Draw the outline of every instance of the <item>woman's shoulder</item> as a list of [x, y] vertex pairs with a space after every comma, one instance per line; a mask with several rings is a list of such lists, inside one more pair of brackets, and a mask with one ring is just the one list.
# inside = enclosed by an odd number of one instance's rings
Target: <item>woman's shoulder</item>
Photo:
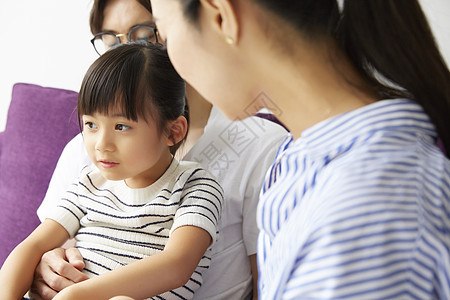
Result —
[[77, 134], [72, 140], [67, 143], [63, 150], [59, 159], [58, 164], [65, 168], [71, 166], [73, 166], [79, 170], [85, 165], [90, 163], [90, 160], [86, 151], [84, 144], [83, 137], [81, 133]]
[[84, 147], [83, 137], [82, 133], [80, 133], [78, 134], [68, 142], [64, 148], [65, 151], [76, 150], [78, 151], [80, 147]]

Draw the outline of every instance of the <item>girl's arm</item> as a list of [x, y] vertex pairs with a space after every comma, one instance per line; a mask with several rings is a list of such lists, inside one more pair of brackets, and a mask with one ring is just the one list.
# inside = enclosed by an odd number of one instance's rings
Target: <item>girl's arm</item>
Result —
[[54, 248], [61, 246], [69, 237], [67, 231], [58, 223], [50, 219], [46, 219], [43, 223], [36, 228], [28, 237], [13, 250], [4, 263], [0, 271], [0, 299], [21, 299], [29, 289], [32, 283], [34, 271], [44, 253]]
[[212, 241], [210, 234], [206, 230], [193, 226], [182, 226], [173, 231], [164, 250], [160, 253], [145, 258], [120, 268], [74, 285], [67, 288], [60, 292], [54, 299], [108, 299], [114, 296], [120, 295], [127, 296], [137, 299], [147, 298], [158, 295], [164, 292], [169, 291], [184, 285], [190, 278]]

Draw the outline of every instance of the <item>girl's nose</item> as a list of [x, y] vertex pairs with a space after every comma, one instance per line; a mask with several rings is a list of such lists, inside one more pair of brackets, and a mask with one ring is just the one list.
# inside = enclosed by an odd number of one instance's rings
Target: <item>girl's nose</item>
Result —
[[105, 132], [101, 132], [100, 134], [99, 132], [98, 138], [96, 144], [96, 150], [102, 152], [109, 152], [114, 151], [115, 146], [112, 138], [109, 134]]

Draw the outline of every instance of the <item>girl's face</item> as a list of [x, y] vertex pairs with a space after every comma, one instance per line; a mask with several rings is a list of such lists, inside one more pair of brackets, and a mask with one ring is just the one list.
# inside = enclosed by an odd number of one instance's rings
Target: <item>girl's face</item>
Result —
[[88, 154], [92, 161], [101, 172], [104, 177], [109, 180], [124, 180], [129, 187], [134, 188], [142, 188], [148, 186], [154, 182], [164, 173], [171, 161], [171, 155], [168, 148], [169, 144], [167, 136], [161, 133], [157, 127], [155, 122], [149, 117], [147, 122], [143, 120], [133, 121], [128, 119], [120, 113], [114, 112], [107, 115], [97, 113], [82, 116], [83, 124], [83, 134], [85, 146]]
[[249, 89], [254, 84], [250, 82], [251, 78], [242, 68], [243, 64], [222, 35], [218, 34], [216, 29], [201, 15], [198, 21], [198, 27], [187, 20], [183, 13], [180, 0], [151, 0], [154, 20], [160, 34], [161, 39], [166, 41], [168, 54], [177, 72], [208, 101], [219, 107], [229, 119], [243, 119], [256, 111], [248, 111], [254, 96]]

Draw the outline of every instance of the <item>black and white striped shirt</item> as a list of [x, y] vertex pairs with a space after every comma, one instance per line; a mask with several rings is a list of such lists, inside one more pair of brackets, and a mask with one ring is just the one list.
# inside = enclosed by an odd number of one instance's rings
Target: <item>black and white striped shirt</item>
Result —
[[[211, 236], [213, 241], [217, 240], [218, 222], [222, 207], [223, 191], [215, 179], [196, 162], [179, 162], [174, 159], [165, 173], [151, 186], [140, 189], [131, 189], [122, 181], [110, 181], [105, 179], [98, 170], [91, 167], [84, 168], [78, 182], [74, 184], [61, 200], [58, 206], [49, 217], [62, 225], [77, 242], [77, 247], [80, 251], [86, 263], [84, 271], [88, 276], [98, 275], [162, 251], [170, 235], [176, 228], [187, 225], [196, 226], [206, 230]], [[208, 268], [210, 260], [210, 249], [208, 249], [190, 280], [185, 286], [161, 295], [156, 299], [190, 299], [202, 283], [202, 272]]]

